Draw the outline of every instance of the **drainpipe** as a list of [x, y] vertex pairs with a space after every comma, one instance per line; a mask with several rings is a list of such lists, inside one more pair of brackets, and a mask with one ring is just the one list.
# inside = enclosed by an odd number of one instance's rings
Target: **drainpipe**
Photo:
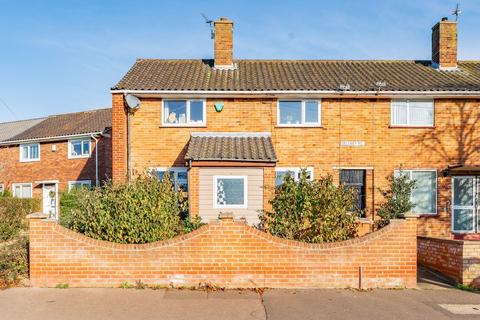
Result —
[[98, 165], [98, 140], [92, 133], [91, 137], [95, 142], [95, 177], [96, 185], [98, 188], [99, 184], [99, 180]]
[[130, 111], [128, 107], [127, 108], [127, 180], [130, 181], [131, 179], [131, 145], [131, 137], [130, 130], [131, 132], [130, 123]]

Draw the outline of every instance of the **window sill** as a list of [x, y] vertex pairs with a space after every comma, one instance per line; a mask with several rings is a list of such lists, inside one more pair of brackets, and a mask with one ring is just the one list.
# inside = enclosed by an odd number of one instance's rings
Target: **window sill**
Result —
[[164, 125], [160, 125], [159, 128], [206, 128], [207, 126], [206, 124], [196, 125], [191, 124], [183, 125], [174, 125], [176, 124], [171, 125], [163, 124]]
[[435, 129], [435, 126], [407, 126], [393, 125], [389, 125], [389, 128], [392, 129]]
[[87, 159], [91, 157], [91, 155], [87, 155], [89, 156], [69, 156], [68, 158], [69, 160], [82, 159]]
[[426, 214], [424, 213], [422, 214], [417, 214], [418, 218], [422, 218], [437, 217], [438, 215], [438, 213], [430, 213]]
[[277, 123], [276, 128], [323, 128], [323, 126], [319, 124], [278, 124]]
[[40, 161], [40, 159], [36, 159], [34, 160], [20, 160], [21, 163], [38, 162]]

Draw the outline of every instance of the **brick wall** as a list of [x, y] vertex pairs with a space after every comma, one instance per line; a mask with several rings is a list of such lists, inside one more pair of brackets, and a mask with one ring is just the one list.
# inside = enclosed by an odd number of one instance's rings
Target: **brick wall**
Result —
[[451, 278], [459, 283], [475, 285], [480, 288], [480, 241], [471, 241], [444, 239], [425, 237], [418, 237], [418, 263], [433, 269]]
[[[224, 132], [270, 132], [279, 161], [277, 167], [313, 167], [315, 177], [331, 173], [338, 182], [339, 167], [372, 167], [367, 172], [367, 217], [373, 217], [376, 208], [383, 200], [377, 188], [386, 186], [386, 176], [402, 166], [406, 169], [438, 169], [438, 198], [437, 215], [421, 217], [419, 223], [419, 235], [451, 238], [451, 178], [442, 176], [441, 171], [452, 163], [480, 164], [480, 150], [474, 146], [480, 138], [480, 131], [474, 129], [480, 118], [480, 100], [435, 99], [435, 128], [390, 128], [390, 99], [342, 99], [326, 98], [322, 100], [322, 128], [286, 128], [277, 126], [277, 98], [229, 98], [207, 99], [207, 123], [205, 127], [187, 128], [161, 127], [161, 98], [144, 98], [140, 109], [132, 117], [132, 167], [134, 171], [144, 172], [150, 167], [185, 166], [184, 155], [191, 132], [211, 131]], [[114, 95], [114, 121], [114, 176], [125, 177], [125, 148], [115, 136], [115, 132], [126, 132], [122, 95]], [[340, 142], [346, 140], [361, 140], [366, 142], [364, 147], [341, 147]], [[224, 102], [224, 110], [219, 113], [215, 111], [214, 104], [217, 100]], [[121, 121], [115, 120], [116, 113]], [[121, 150], [116, 155], [115, 150]]]
[[416, 219], [392, 221], [391, 225], [377, 232], [352, 240], [331, 244], [306, 244], [273, 237], [239, 222], [226, 218], [222, 220], [213, 222], [191, 233], [166, 241], [140, 245], [115, 244], [91, 239], [46, 220], [30, 220], [30, 279], [33, 287], [52, 287], [59, 283], [67, 283], [73, 287], [101, 287], [118, 286], [125, 281], [133, 284], [138, 280], [148, 284], [183, 286], [193, 286], [203, 283], [232, 288], [243, 287], [300, 288], [334, 288], [359, 287], [359, 269], [361, 266], [361, 288], [384, 287], [416, 287]]
[[[58, 187], [60, 192], [67, 189], [69, 181], [86, 180], [91, 180], [93, 186], [95, 183], [95, 151], [96, 145], [92, 139], [91, 144], [92, 153], [90, 158], [68, 159], [68, 141], [44, 142], [40, 143], [40, 161], [26, 162], [20, 162], [20, 150], [18, 145], [0, 147], [0, 183], [3, 183], [6, 190], [12, 191], [12, 183], [32, 183], [32, 192], [34, 197], [42, 197], [42, 185], [35, 182], [37, 181], [58, 180], [60, 185]], [[105, 180], [111, 176], [111, 139], [106, 137], [98, 138], [99, 180]], [[56, 148], [54, 152], [53, 145]]]

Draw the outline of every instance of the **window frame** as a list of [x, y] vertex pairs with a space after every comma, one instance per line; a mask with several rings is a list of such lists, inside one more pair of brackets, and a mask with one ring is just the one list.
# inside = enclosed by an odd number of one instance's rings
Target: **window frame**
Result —
[[[77, 138], [79, 139], [74, 139], [68, 140], [68, 159], [73, 159], [90, 158], [92, 155], [92, 142], [90, 138]], [[82, 142], [81, 147], [82, 154], [79, 156], [72, 155], [73, 147], [73, 143], [80, 141]], [[88, 155], [84, 155], [83, 152], [84, 146], [83, 142], [86, 142], [84, 141], [88, 141], [89, 145], [89, 153]]]
[[[438, 170], [436, 169], [398, 169], [394, 170], [394, 175], [401, 171], [402, 172], [409, 172], [410, 175], [409, 178], [412, 179], [412, 172], [435, 172], [435, 212], [433, 213], [417, 213], [418, 215], [425, 216], [433, 216], [438, 215]], [[412, 200], [413, 192], [410, 197], [411, 202]]]
[[[206, 115], [207, 103], [206, 99], [202, 98], [197, 99], [195, 98], [166, 98], [168, 99], [163, 98], [161, 101], [161, 119], [162, 127], [205, 127], [207, 124], [207, 119]], [[186, 101], [186, 117], [187, 123], [167, 123], [165, 117], [165, 101]], [[191, 122], [190, 117], [190, 105], [192, 101], [201, 101], [203, 104], [203, 120], [201, 123], [197, 123]]]
[[[390, 108], [390, 127], [397, 128], [434, 128], [435, 126], [435, 113], [436, 115], [435, 99], [405, 99], [399, 98], [397, 99], [391, 99]], [[432, 123], [430, 124], [414, 125], [410, 124], [410, 102], [412, 102], [413, 101], [430, 102], [432, 103], [433, 111], [433, 116]], [[394, 124], [393, 121], [394, 115], [393, 117], [394, 104], [395, 102], [399, 102], [399, 101], [408, 103], [407, 104], [407, 113], [406, 117], [407, 123], [405, 124]]]
[[[38, 143], [29, 143], [21, 144], [19, 145], [20, 157], [20, 162], [36, 162], [40, 161], [41, 157], [41, 144], [37, 142]], [[31, 150], [30, 152], [30, 147], [36, 145], [38, 146], [38, 158], [32, 159], [23, 157], [23, 152], [22, 152], [24, 147], [29, 147], [28, 150], [28, 155], [30, 158]]]
[[26, 198], [33, 198], [33, 187], [32, 183], [12, 183], [12, 197], [23, 199], [27, 199], [23, 197], [16, 197], [15, 194], [15, 187], [17, 186], [21, 186], [22, 189], [21, 192], [23, 195], [23, 188], [26, 184], [27, 185], [30, 187], [30, 196]]
[[153, 168], [149, 168], [149, 172], [157, 177], [158, 177], [157, 173], [158, 171], [166, 173], [167, 172], [173, 172], [174, 174], [173, 182], [176, 189], [177, 191], [178, 189], [178, 182], [177, 184], [178, 177], [178, 173], [180, 172], [184, 173], [183, 172], [187, 174], [187, 180], [186, 178], [187, 186], [187, 190], [183, 191], [188, 193], [189, 185], [190, 187], [188, 176], [188, 168], [186, 167], [151, 167]]
[[[297, 181], [299, 180], [299, 175], [302, 169], [307, 169], [305, 170], [310, 171], [310, 179], [308, 180], [313, 181], [314, 179], [314, 167], [312, 166], [308, 166], [310, 167], [275, 167], [275, 180], [276, 182], [277, 176], [277, 172], [291, 171], [294, 172], [295, 175], [294, 180]], [[277, 187], [276, 183], [275, 183], [275, 187]]]
[[[318, 127], [322, 127], [322, 99], [277, 99], [277, 126], [280, 127], [309, 127], [313, 128]], [[280, 114], [280, 103], [284, 101], [287, 102], [301, 102], [301, 123], [297, 124], [289, 124], [281, 123]], [[306, 102], [318, 102], [318, 122], [305, 122], [306, 108], [305, 110]]]
[[70, 191], [72, 190], [74, 185], [79, 184], [83, 187], [84, 186], [88, 186], [88, 188], [91, 188], [92, 186], [92, 180], [76, 180], [72, 181], [68, 181], [68, 191]]
[[[214, 175], [213, 178], [213, 204], [214, 209], [247, 209], [248, 207], [248, 176], [246, 175]], [[243, 179], [244, 183], [244, 199], [243, 204], [227, 205], [220, 205], [217, 201], [218, 179]]]

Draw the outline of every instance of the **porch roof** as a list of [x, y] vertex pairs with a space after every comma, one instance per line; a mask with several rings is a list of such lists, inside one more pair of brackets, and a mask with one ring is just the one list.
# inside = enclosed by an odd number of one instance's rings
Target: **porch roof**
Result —
[[190, 139], [185, 157], [185, 161], [229, 161], [248, 162], [271, 163], [275, 163], [277, 159], [270, 134], [260, 132], [258, 133], [192, 133]]
[[469, 175], [480, 175], [480, 165], [453, 165], [455, 166], [450, 166], [446, 169], [445, 170], [445, 175], [448, 176]]

